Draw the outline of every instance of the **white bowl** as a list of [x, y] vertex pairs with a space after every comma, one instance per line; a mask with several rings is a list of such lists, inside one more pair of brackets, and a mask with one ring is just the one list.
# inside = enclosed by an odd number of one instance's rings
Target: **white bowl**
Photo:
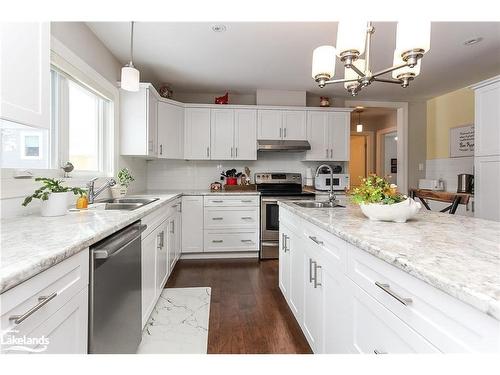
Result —
[[421, 207], [420, 203], [416, 202], [411, 198], [407, 198], [406, 200], [399, 203], [391, 204], [383, 204], [379, 203], [367, 204], [360, 204], [360, 207], [364, 215], [368, 217], [370, 220], [385, 221], [392, 221], [402, 223], [415, 216], [419, 211]]

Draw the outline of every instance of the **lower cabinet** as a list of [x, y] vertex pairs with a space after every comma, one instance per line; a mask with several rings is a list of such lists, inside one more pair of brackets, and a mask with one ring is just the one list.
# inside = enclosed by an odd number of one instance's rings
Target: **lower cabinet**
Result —
[[182, 253], [199, 253], [203, 252], [203, 225], [204, 219], [203, 215], [204, 209], [203, 196], [182, 196], [182, 221], [184, 224], [182, 227], [182, 246], [181, 244]]

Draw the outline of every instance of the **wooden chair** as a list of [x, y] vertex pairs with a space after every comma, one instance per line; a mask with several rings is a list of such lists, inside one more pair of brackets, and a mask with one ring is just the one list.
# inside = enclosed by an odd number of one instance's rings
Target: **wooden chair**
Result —
[[470, 198], [470, 194], [464, 193], [458, 193], [437, 191], [420, 189], [410, 189], [410, 196], [414, 199], [418, 198], [422, 203], [427, 210], [431, 210], [427, 201], [428, 200], [432, 200], [441, 202], [450, 203], [450, 205], [439, 211], [441, 212], [449, 212], [449, 214], [455, 214], [459, 204], [468, 204]]

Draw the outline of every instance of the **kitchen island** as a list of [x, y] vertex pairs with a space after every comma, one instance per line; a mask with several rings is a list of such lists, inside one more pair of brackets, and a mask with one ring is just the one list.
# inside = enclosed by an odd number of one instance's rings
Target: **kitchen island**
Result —
[[[406, 223], [377, 222], [368, 220], [357, 206], [348, 205], [344, 208], [324, 209], [301, 208], [292, 202], [280, 202], [280, 228], [284, 228], [280, 237], [284, 251], [280, 252], [280, 275], [284, 281], [279, 283], [298, 320], [305, 328], [305, 333], [314, 331], [305, 322], [309, 297], [306, 288], [304, 300], [296, 301], [300, 294], [294, 294], [294, 282], [301, 270], [293, 256], [294, 246], [297, 253], [303, 251], [304, 264], [305, 284], [311, 284], [314, 291], [328, 289], [328, 274], [342, 284], [338, 292], [347, 293], [338, 303], [349, 307], [349, 311], [333, 311], [333, 315], [348, 316], [358, 321], [344, 323], [355, 331], [365, 324], [372, 326], [377, 324], [363, 320], [360, 308], [371, 302], [377, 302], [391, 313], [384, 323], [396, 317], [406, 323], [403, 329], [425, 340], [407, 340], [407, 346], [395, 344], [392, 351], [417, 352], [441, 351], [446, 352], [499, 350], [500, 308], [500, 223], [466, 217], [423, 211]], [[326, 338], [316, 340], [309, 334], [311, 346], [318, 352], [330, 352]], [[337, 352], [363, 351], [362, 344], [354, 345], [336, 348]], [[322, 304], [340, 297], [325, 294]], [[368, 314], [376, 309], [362, 310]], [[363, 298], [348, 299], [357, 295]], [[323, 326], [318, 332], [327, 330]], [[287, 260], [291, 263], [287, 270]], [[431, 346], [422, 345], [431, 342]], [[365, 297], [364, 303], [359, 302]]]

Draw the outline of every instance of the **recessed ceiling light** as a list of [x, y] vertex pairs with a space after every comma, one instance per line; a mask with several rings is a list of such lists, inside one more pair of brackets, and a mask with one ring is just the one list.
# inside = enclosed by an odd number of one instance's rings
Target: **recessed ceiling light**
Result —
[[212, 26], [212, 30], [215, 32], [222, 33], [220, 32], [225, 32], [227, 28], [226, 27], [225, 25], [221, 24], [217, 24]]
[[466, 46], [470, 46], [478, 43], [482, 41], [484, 39], [481, 37], [475, 37], [477, 38], [472, 38], [465, 41], [462, 43]]

